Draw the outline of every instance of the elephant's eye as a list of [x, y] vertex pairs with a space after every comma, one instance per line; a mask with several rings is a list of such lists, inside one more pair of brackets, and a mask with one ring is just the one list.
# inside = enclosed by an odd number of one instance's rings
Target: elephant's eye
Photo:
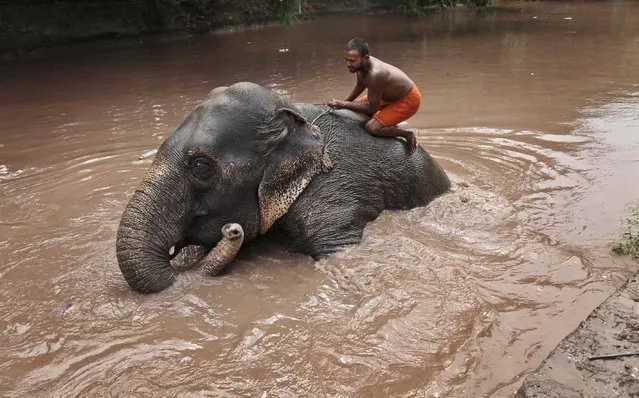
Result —
[[209, 158], [203, 157], [194, 157], [190, 162], [190, 166], [193, 173], [198, 179], [203, 180], [208, 180], [215, 172], [214, 168], [213, 163]]

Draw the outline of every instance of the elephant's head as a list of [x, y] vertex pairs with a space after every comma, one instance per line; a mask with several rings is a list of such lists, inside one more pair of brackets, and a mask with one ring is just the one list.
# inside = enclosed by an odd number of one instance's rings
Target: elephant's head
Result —
[[116, 247], [119, 266], [125, 279], [134, 290], [146, 293], [157, 292], [171, 286], [177, 275], [169, 261], [186, 245], [215, 246], [222, 237], [222, 227], [229, 223], [239, 223], [244, 231], [244, 240], [248, 241], [265, 232], [285, 213], [315, 175], [330, 167], [323, 140], [291, 104], [272, 91], [252, 83], [238, 83], [232, 86], [217, 88], [210, 93], [208, 99], [199, 105], [161, 146], [146, 176], [130, 200], [122, 216], [118, 230]]

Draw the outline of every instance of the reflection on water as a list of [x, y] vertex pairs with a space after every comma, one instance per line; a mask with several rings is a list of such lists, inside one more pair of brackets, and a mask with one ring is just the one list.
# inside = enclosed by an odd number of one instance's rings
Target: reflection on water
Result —
[[[199, 37], [175, 42], [150, 41], [134, 47], [68, 48], [45, 57], [0, 65], [4, 95], [0, 99], [1, 278], [0, 303], [0, 390], [4, 396], [145, 396], [185, 394], [219, 396], [432, 396], [509, 395], [571, 329], [624, 280], [631, 264], [610, 254], [608, 243], [617, 231], [624, 205], [639, 196], [636, 183], [639, 148], [639, 12], [629, 3], [503, 4], [478, 17], [462, 10], [415, 19], [387, 15], [329, 17], [296, 26]], [[162, 142], [211, 88], [241, 80], [255, 81], [299, 101], [316, 103], [347, 95], [354, 80], [340, 60], [343, 43], [356, 34], [368, 38], [376, 55], [405, 69], [418, 84], [425, 98], [422, 110], [409, 123], [420, 130], [419, 143], [439, 160], [453, 180], [453, 191], [424, 208], [385, 213], [366, 229], [362, 244], [319, 262], [261, 243], [241, 253], [228, 276], [207, 279], [185, 272], [175, 287], [154, 296], [134, 295], [120, 276], [115, 257], [114, 237], [121, 212]]]

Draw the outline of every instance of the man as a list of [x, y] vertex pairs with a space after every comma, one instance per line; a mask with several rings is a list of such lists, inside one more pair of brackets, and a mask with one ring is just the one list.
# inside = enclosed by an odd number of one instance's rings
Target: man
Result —
[[[414, 115], [418, 110], [421, 104], [421, 95], [414, 82], [400, 69], [369, 55], [369, 47], [366, 41], [360, 38], [354, 38], [347, 43], [344, 57], [349, 71], [356, 74], [357, 78], [356, 85], [348, 97], [343, 101], [332, 99], [328, 104], [331, 108], [346, 109], [365, 114], [372, 117], [366, 124], [366, 130], [373, 135], [385, 137], [391, 137], [400, 136], [405, 138], [408, 144], [409, 154], [414, 152], [417, 145], [415, 133], [410, 130], [399, 129], [396, 125]], [[367, 89], [367, 95], [358, 101], [353, 102], [365, 89]]]

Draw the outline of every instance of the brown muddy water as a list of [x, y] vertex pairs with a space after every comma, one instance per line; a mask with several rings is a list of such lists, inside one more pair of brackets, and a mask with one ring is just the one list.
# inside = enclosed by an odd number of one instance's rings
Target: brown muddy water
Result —
[[[391, 15], [335, 16], [301, 24], [289, 29], [277, 27], [175, 40], [145, 40], [124, 45], [82, 45], [0, 65], [0, 186], [1, 192], [0, 395], [10, 397], [40, 396], [411, 397], [440, 396], [510, 396], [552, 348], [631, 273], [632, 263], [610, 254], [610, 243], [619, 232], [626, 203], [639, 198], [639, 3], [618, 2], [554, 3], [502, 3], [478, 17], [462, 10], [413, 20]], [[263, 243], [241, 254], [228, 275], [208, 279], [186, 273], [173, 288], [148, 297], [133, 293], [120, 275], [115, 256], [115, 234], [121, 212], [152, 160], [140, 156], [158, 147], [211, 88], [243, 80], [258, 82], [298, 101], [319, 102], [347, 96], [354, 81], [342, 62], [343, 43], [356, 34], [368, 38], [374, 55], [402, 67], [418, 84], [424, 96], [423, 108], [408, 124], [421, 130], [419, 143], [439, 160], [454, 181], [454, 190], [426, 207], [402, 212], [386, 212], [366, 229], [363, 242], [319, 263]]]

